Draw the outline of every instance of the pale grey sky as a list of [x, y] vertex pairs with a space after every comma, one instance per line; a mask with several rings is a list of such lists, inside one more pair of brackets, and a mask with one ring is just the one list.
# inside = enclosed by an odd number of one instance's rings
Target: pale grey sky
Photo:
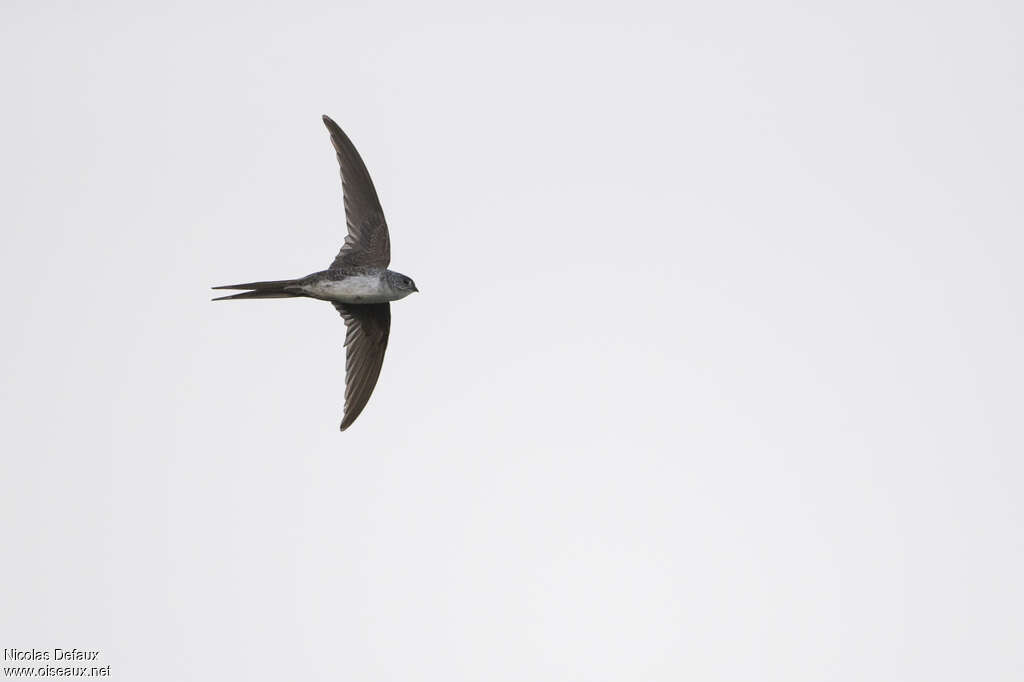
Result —
[[[1024, 548], [1022, 391], [1024, 170], [1023, 10], [1017, 2], [671, 2], [342, 2], [6, 3], [0, 11], [4, 288], [1, 648], [99, 648], [115, 680], [727, 681], [1019, 680], [1024, 666]], [[363, 416], [342, 435], [344, 325], [330, 305], [300, 299], [209, 303], [210, 285], [299, 276], [328, 266], [345, 235], [341, 191], [322, 113], [342, 124], [366, 159], [391, 226], [394, 268], [413, 277], [423, 292], [393, 305], [392, 338], [380, 382]]]

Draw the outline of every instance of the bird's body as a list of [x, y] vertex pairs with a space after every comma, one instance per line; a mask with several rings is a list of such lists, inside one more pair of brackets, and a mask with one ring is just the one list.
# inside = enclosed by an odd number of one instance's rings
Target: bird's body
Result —
[[413, 292], [393, 287], [389, 281], [396, 273], [385, 269], [369, 268], [348, 268], [350, 269], [327, 270], [311, 274], [297, 282], [294, 289], [309, 297], [338, 303], [359, 304], [384, 303], [399, 300]]
[[243, 293], [220, 297], [213, 300], [305, 297], [331, 302], [344, 319], [347, 327], [345, 412], [341, 425], [343, 432], [361, 412], [374, 388], [381, 368], [390, 332], [390, 302], [399, 300], [418, 290], [412, 279], [388, 268], [390, 260], [390, 240], [387, 226], [369, 174], [350, 140], [330, 118], [324, 117], [341, 168], [348, 232], [344, 244], [329, 268], [297, 279], [254, 282], [213, 288], [244, 290]]

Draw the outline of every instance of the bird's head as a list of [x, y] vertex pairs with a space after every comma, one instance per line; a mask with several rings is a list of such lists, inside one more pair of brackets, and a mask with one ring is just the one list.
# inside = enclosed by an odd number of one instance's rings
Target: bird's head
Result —
[[414, 282], [411, 278], [400, 273], [388, 270], [387, 275], [388, 283], [392, 289], [403, 297], [415, 292], [419, 292]]

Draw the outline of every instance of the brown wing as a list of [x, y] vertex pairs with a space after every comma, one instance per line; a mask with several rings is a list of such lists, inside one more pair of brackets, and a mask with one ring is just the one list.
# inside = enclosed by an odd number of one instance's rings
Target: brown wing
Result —
[[340, 426], [341, 431], [346, 430], [359, 415], [365, 406], [377, 382], [388, 342], [391, 317], [389, 303], [373, 304], [353, 304], [333, 303], [344, 319], [347, 327], [346, 341], [346, 383], [344, 416]]
[[323, 120], [330, 134], [340, 167], [348, 232], [343, 246], [329, 268], [333, 269], [345, 266], [372, 266], [386, 268], [390, 262], [390, 246], [388, 228], [372, 181], [363, 161], [349, 138], [333, 120], [324, 114]]

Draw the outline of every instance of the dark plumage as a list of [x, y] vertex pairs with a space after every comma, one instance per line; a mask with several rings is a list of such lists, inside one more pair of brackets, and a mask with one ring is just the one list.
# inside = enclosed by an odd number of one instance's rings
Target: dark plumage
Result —
[[387, 225], [370, 175], [351, 141], [334, 121], [324, 115], [323, 120], [329, 132], [338, 159], [342, 181], [348, 233], [339, 252], [328, 269], [297, 279], [268, 281], [213, 287], [217, 289], [246, 290], [242, 293], [215, 298], [219, 300], [304, 297], [331, 301], [346, 323], [346, 382], [344, 415], [340, 427], [342, 431], [348, 428], [363, 410], [378, 380], [388, 342], [390, 327], [390, 301], [398, 300], [417, 290], [411, 278], [387, 269], [390, 262], [390, 240]]

